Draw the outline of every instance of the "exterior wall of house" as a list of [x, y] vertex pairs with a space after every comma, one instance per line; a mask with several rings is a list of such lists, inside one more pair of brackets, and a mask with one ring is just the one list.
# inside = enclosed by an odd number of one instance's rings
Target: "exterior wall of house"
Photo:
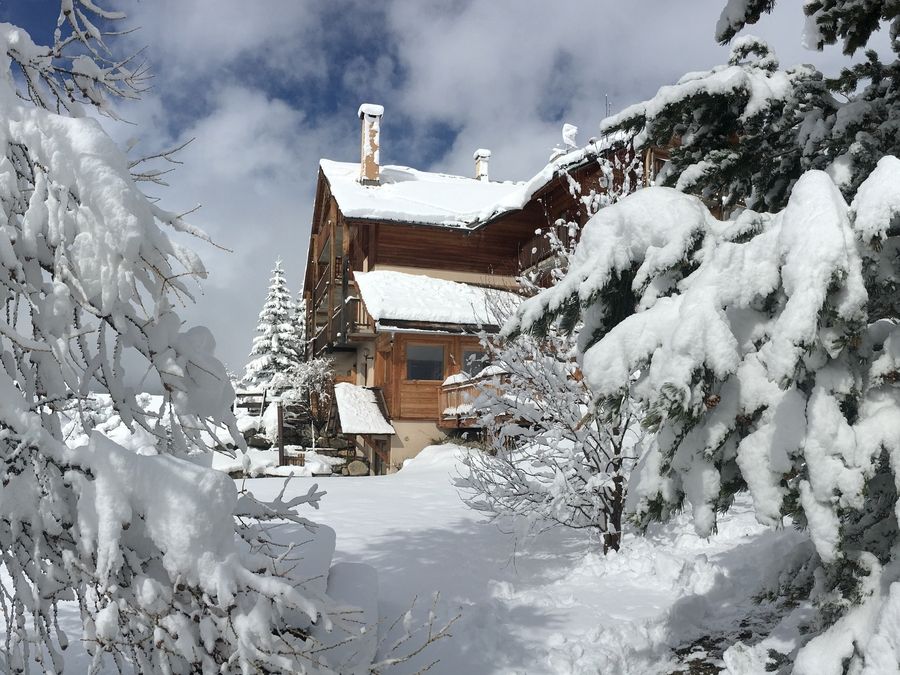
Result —
[[[464, 350], [480, 350], [478, 338], [474, 336], [439, 334], [396, 333], [391, 336], [384, 336], [377, 345], [373, 386], [381, 387], [393, 422], [402, 421], [426, 422], [431, 424], [435, 433], [441, 416], [440, 403], [440, 391], [443, 380], [461, 371]], [[443, 368], [440, 378], [431, 380], [412, 379], [408, 377], [407, 364], [408, 348], [417, 345], [443, 347]], [[407, 447], [413, 441], [407, 441], [403, 447]]]
[[404, 461], [414, 457], [424, 448], [445, 438], [444, 432], [440, 430], [433, 421], [392, 420], [397, 435], [391, 436], [390, 455], [390, 471], [392, 472], [399, 469]]
[[373, 269], [383, 265], [447, 270], [485, 275], [515, 275], [518, 270], [518, 257], [522, 244], [534, 236], [535, 229], [552, 224], [538, 204], [533, 203], [521, 211], [511, 212], [476, 230], [469, 230], [393, 222], [372, 222], [358, 227], [369, 227], [368, 239], [372, 253], [368, 259]]
[[328, 355], [332, 362], [334, 370], [336, 382], [345, 382], [357, 384], [357, 360], [355, 352], [342, 352], [334, 352]]

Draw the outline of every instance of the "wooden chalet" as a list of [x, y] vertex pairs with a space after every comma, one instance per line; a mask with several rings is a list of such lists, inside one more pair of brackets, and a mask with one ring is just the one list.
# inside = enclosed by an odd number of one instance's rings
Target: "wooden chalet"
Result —
[[[547, 258], [549, 252], [543, 236], [535, 231], [553, 226], [560, 219], [584, 223], [589, 215], [581, 196], [604, 189], [596, 154], [606, 151], [598, 142], [556, 158], [528, 182], [492, 182], [488, 175], [489, 151], [477, 150], [473, 178], [425, 172], [402, 166], [380, 166], [379, 158], [381, 106], [361, 105], [361, 161], [348, 163], [322, 159], [320, 163], [304, 285], [310, 353], [332, 357], [338, 381], [370, 390], [373, 402], [368, 411], [347, 409], [343, 416], [354, 416], [351, 430], [370, 455], [370, 463], [376, 473], [391, 472], [451, 429], [466, 425], [463, 416], [455, 414], [461, 385], [451, 377], [480, 362], [479, 330], [497, 331], [496, 304], [513, 301], [517, 274]], [[371, 418], [371, 434], [360, 419]]]

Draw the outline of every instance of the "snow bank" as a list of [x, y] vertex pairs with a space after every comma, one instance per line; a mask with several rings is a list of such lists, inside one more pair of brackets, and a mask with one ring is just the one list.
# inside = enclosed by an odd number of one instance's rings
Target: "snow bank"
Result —
[[455, 474], [462, 466], [461, 460], [470, 449], [463, 446], [448, 443], [437, 445], [427, 446], [414, 457], [404, 461], [401, 472], [404, 477], [412, 477], [418, 474], [447, 475]]
[[[292, 446], [286, 446], [285, 451], [289, 454], [297, 454], [302, 453], [305, 457], [305, 462], [303, 466], [278, 466], [278, 450], [259, 450], [251, 448], [244, 452], [247, 459], [247, 475], [251, 477], [268, 476], [311, 476], [328, 475], [332, 473], [335, 467], [344, 463], [343, 459], [319, 454], [312, 450], [305, 450]], [[234, 457], [216, 450], [212, 455], [212, 468], [228, 474], [242, 473], [244, 469], [244, 459], [239, 455]]]
[[[405, 613], [414, 596], [425, 598], [438, 589], [443, 597], [435, 612], [440, 617], [463, 612], [450, 637], [401, 672], [416, 672], [435, 659], [440, 659], [429, 672], [439, 675], [466, 673], [528, 673], [532, 675], [586, 675], [590, 673], [620, 673], [624, 675], [665, 675], [684, 665], [674, 652], [707, 635], [720, 651], [741, 642], [739, 636], [777, 610], [777, 605], [759, 597], [773, 584], [773, 576], [809, 548], [807, 535], [786, 525], [781, 531], [770, 531], [756, 523], [749, 500], [739, 497], [734, 509], [720, 519], [718, 532], [707, 540], [693, 533], [689, 514], [682, 514], [665, 526], [651, 526], [646, 539], [627, 531], [622, 552], [603, 556], [584, 532], [557, 530], [526, 540], [516, 538], [517, 527], [484, 522], [481, 515], [464, 506], [452, 484], [464, 447], [446, 444], [427, 447], [396, 474], [362, 480], [330, 481], [318, 518], [338, 531], [336, 560], [379, 560], [379, 604]], [[300, 479], [291, 490], [299, 495], [312, 481]], [[275, 489], [275, 481], [258, 481], [254, 490]], [[765, 670], [732, 670], [732, 675], [757, 675]], [[785, 627], [784, 639], [801, 639]], [[423, 612], [410, 612], [413, 620]]]

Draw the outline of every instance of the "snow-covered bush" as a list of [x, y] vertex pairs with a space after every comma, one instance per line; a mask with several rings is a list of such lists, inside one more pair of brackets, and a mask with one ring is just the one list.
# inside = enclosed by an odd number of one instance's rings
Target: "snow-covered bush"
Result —
[[334, 396], [334, 373], [332, 360], [326, 357], [315, 357], [295, 365], [283, 372], [276, 374], [273, 378], [270, 385], [272, 389], [280, 393], [282, 400], [298, 408], [301, 414], [321, 422], [327, 419]]
[[296, 308], [286, 285], [281, 260], [278, 259], [272, 273], [266, 299], [259, 315], [257, 330], [258, 335], [254, 337], [250, 355], [251, 359], [246, 366], [242, 385], [250, 389], [266, 389], [271, 387], [273, 378], [279, 374], [284, 374], [301, 363], [305, 352], [303, 336], [298, 333], [298, 321]]
[[[88, 0], [63, 0], [53, 47], [40, 47], [21, 28], [0, 23], [0, 290], [5, 310], [0, 325], [0, 596], [6, 638], [0, 646], [0, 671], [25, 672], [34, 658], [46, 672], [61, 672], [69, 639], [58, 620], [59, 605], [70, 600], [83, 619], [85, 645], [97, 667], [110, 658], [119, 669], [179, 673], [369, 671], [366, 663], [337, 661], [332, 646], [360, 635], [351, 613], [330, 621], [323, 613], [331, 604], [323, 592], [301, 584], [294, 558], [267, 521], [286, 520], [297, 531], [308, 532], [316, 527], [292, 512], [295, 506], [318, 504], [319, 491], [262, 505], [225, 475], [188, 460], [189, 451], [201, 447], [211, 420], [224, 423], [240, 443], [230, 407], [234, 394], [223, 365], [214, 358], [214, 340], [206, 328], [185, 328], [169, 297], [189, 298], [188, 278], [206, 276], [198, 255], [171, 240], [163, 228], [204, 236], [148, 198], [139, 190], [131, 162], [84, 109], [84, 103], [111, 112], [107, 97], [136, 95], [143, 75], [111, 57], [98, 26], [122, 18]], [[127, 383], [122, 363], [143, 360], [146, 383], [163, 391], [159, 406], [152, 406]], [[118, 422], [144, 434], [139, 452], [124, 447], [100, 431]], [[96, 405], [85, 397], [92, 388], [109, 397]], [[324, 579], [325, 568], [304, 569], [310, 578]], [[151, 169], [136, 176], [152, 181]]]
[[[479, 394], [471, 404], [479, 426], [485, 430], [487, 453], [472, 451], [465, 459], [466, 473], [457, 480], [470, 506], [493, 517], [517, 516], [538, 529], [551, 525], [588, 529], [601, 539], [604, 551], [619, 550], [627, 476], [641, 450], [642, 433], [634, 404], [627, 393], [598, 405], [577, 364], [574, 332], [550, 321], [541, 335], [482, 335], [481, 341], [488, 367], [477, 381]], [[544, 233], [548, 243], [548, 261], [524, 272], [519, 279], [520, 291], [527, 295], [537, 294], [542, 283], [561, 280], [565, 274], [579, 235], [577, 223], [561, 221]], [[634, 154], [613, 151], [598, 157], [608, 188], [584, 197], [590, 213], [595, 213], [630, 192], [639, 170]], [[496, 301], [495, 314], [508, 317], [516, 309]], [[580, 196], [580, 185], [571, 187]]]
[[488, 452], [472, 451], [464, 458], [465, 473], [456, 480], [471, 507], [492, 517], [518, 516], [538, 529], [551, 525], [588, 529], [597, 534], [605, 550], [619, 550], [627, 475], [640, 449], [641, 429], [627, 393], [613, 403], [609, 401], [597, 409], [592, 394], [574, 359], [574, 340], [554, 329], [541, 339], [526, 334], [511, 340], [483, 339], [490, 375], [478, 378], [479, 393], [472, 404], [480, 427], [485, 429]]

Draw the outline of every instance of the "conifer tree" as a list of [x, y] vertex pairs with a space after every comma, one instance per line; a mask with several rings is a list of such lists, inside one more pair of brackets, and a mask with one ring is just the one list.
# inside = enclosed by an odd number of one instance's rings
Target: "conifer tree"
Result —
[[297, 333], [297, 324], [295, 318], [295, 307], [285, 281], [280, 257], [273, 268], [265, 303], [259, 315], [258, 333], [253, 341], [250, 355], [252, 359], [246, 366], [244, 380], [245, 386], [268, 387], [275, 375], [286, 372], [300, 363], [302, 359], [302, 343]]
[[[790, 662], [795, 674], [894, 672], [900, 665], [894, 622], [900, 614], [900, 569], [897, 565], [900, 465], [900, 315], [897, 298], [900, 263], [900, 164], [894, 101], [899, 64], [882, 65], [875, 54], [831, 81], [810, 70], [779, 71], [768, 47], [754, 38], [737, 38], [729, 65], [691, 76], [609, 121], [606, 127], [632, 130], [637, 146], [676, 139], [672, 162], [660, 180], [679, 189], [649, 187], [600, 212], [587, 224], [566, 276], [553, 288], [524, 303], [510, 329], [543, 332], [557, 320], [579, 328], [578, 344], [583, 373], [602, 403], [630, 391], [647, 412], [644, 423], [655, 435], [629, 486], [628, 511], [643, 526], [690, 506], [697, 532], [708, 536], [739, 493], [749, 493], [758, 521], [776, 527], [791, 523], [808, 531], [811, 546], [785, 555], [794, 562], [759, 597], [771, 593], [779, 637], [768, 641], [761, 625], [752, 644], [732, 646], [724, 655], [725, 663], [745, 663], [745, 672], [765, 672], [773, 663]], [[883, 19], [892, 21], [893, 49], [898, 51], [896, 2], [806, 2], [817, 45], [842, 41], [846, 52], [860, 48]], [[718, 35], [725, 39], [775, 3], [731, 1], [724, 12]], [[854, 73], [870, 81], [840, 102], [830, 94], [840, 82], [853, 84]], [[734, 218], [720, 222], [701, 200], [688, 191], [733, 211]]]

